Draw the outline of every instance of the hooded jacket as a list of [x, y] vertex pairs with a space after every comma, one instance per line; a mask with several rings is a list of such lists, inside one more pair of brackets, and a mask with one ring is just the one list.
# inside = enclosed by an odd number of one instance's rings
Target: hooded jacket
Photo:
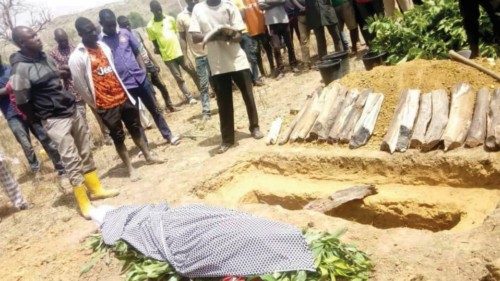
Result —
[[17, 104], [21, 111], [25, 113], [29, 121], [44, 120], [51, 118], [64, 118], [72, 116], [75, 112], [75, 97], [70, 93], [64, 90], [58, 71], [54, 63], [42, 52], [38, 58], [32, 58], [25, 56], [20, 52], [16, 52], [9, 58], [12, 66], [11, 81]]

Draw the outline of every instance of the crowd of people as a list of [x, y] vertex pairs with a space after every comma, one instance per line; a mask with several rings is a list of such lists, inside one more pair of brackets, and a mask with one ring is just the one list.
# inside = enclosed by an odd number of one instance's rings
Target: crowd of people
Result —
[[[180, 136], [171, 130], [156, 99], [155, 87], [159, 90], [169, 112], [180, 110], [173, 104], [168, 90], [159, 73], [160, 68], [152, 53], [159, 55], [174, 78], [187, 104], [198, 104], [183, 76], [183, 70], [194, 81], [200, 96], [203, 120], [211, 119], [210, 90], [214, 91], [219, 112], [220, 129], [222, 138], [218, 153], [224, 153], [235, 144], [233, 101], [233, 84], [240, 90], [247, 111], [251, 136], [256, 139], [262, 138], [252, 87], [265, 84], [262, 76], [266, 74], [261, 55], [262, 47], [266, 54], [270, 70], [269, 76], [280, 79], [286, 70], [281, 49], [286, 49], [290, 71], [314, 69], [309, 50], [310, 35], [313, 30], [317, 43], [319, 59], [327, 54], [325, 28], [332, 37], [335, 51], [345, 51], [354, 54], [360, 51], [360, 31], [368, 47], [373, 37], [366, 30], [366, 18], [378, 14], [392, 16], [397, 5], [403, 11], [413, 8], [412, 0], [207, 0], [186, 0], [186, 8], [175, 18], [166, 14], [158, 0], [149, 2], [152, 18], [146, 26], [146, 36], [132, 29], [129, 19], [106, 8], [99, 12], [98, 25], [88, 18], [79, 17], [74, 24], [81, 41], [76, 46], [71, 43], [66, 31], [59, 28], [54, 31], [55, 49], [44, 53], [42, 42], [34, 30], [25, 26], [15, 27], [11, 38], [20, 50], [10, 56], [10, 65], [0, 63], [0, 108], [28, 161], [35, 179], [40, 178], [40, 165], [31, 142], [31, 133], [41, 143], [59, 176], [59, 186], [63, 192], [71, 185], [81, 214], [87, 218], [92, 207], [91, 200], [117, 196], [120, 191], [104, 188], [98, 176], [92, 153], [92, 143], [86, 116], [88, 107], [97, 119], [106, 144], [112, 142], [132, 181], [140, 179], [132, 165], [125, 141], [124, 126], [149, 165], [164, 163], [151, 152], [144, 128], [148, 122], [143, 113], [146, 108], [150, 113], [158, 130], [167, 144], [179, 145]], [[21, 210], [29, 207], [20, 192], [19, 186], [0, 158], [0, 181], [15, 207]], [[218, 37], [214, 40], [204, 41], [205, 36], [221, 26], [229, 27], [238, 32]], [[300, 43], [301, 64], [296, 56], [293, 37], [295, 33]], [[145, 40], [150, 40], [155, 48], [148, 50]], [[345, 26], [349, 34], [350, 43], [344, 31]], [[194, 67], [188, 57], [194, 58]]]

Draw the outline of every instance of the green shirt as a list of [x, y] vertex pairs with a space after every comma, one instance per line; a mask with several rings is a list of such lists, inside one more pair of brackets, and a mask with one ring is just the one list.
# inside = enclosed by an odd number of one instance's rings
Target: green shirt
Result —
[[343, 4], [347, 2], [347, 0], [331, 0], [331, 3], [333, 7], [337, 7], [342, 5]]
[[159, 51], [163, 61], [170, 61], [179, 57], [183, 56], [183, 55], [179, 40], [177, 33], [178, 33], [176, 21], [173, 17], [166, 15], [163, 20], [158, 22], [153, 19], [149, 22], [146, 28], [149, 40], [158, 42]]

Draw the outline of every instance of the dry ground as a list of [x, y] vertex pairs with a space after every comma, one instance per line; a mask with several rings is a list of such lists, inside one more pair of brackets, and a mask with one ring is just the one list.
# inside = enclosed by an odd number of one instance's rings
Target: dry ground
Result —
[[[484, 264], [500, 256], [500, 210], [496, 208], [500, 198], [500, 153], [486, 153], [481, 148], [470, 150], [461, 149], [447, 153], [436, 151], [424, 154], [412, 150], [404, 154], [390, 155], [377, 150], [378, 143], [371, 143], [366, 147], [353, 151], [344, 147], [312, 144], [298, 144], [267, 148], [263, 140], [255, 141], [249, 137], [246, 113], [239, 94], [235, 92], [235, 118], [238, 146], [221, 155], [214, 154], [220, 141], [217, 114], [207, 123], [200, 122], [201, 105], [185, 106], [182, 111], [166, 115], [167, 121], [174, 131], [183, 135], [182, 145], [175, 147], [165, 145], [156, 129], [147, 130], [148, 137], [159, 156], [169, 161], [165, 164], [147, 167], [141, 159], [135, 158], [134, 163], [142, 177], [141, 181], [130, 183], [112, 146], [95, 150], [95, 158], [105, 186], [120, 189], [121, 194], [116, 198], [99, 201], [94, 203], [115, 205], [166, 202], [176, 205], [192, 202], [200, 202], [235, 208], [302, 227], [311, 225], [319, 229], [332, 231], [345, 226], [348, 230], [344, 239], [370, 253], [375, 264], [373, 280], [478, 280], [487, 274]], [[12, 214], [2, 210], [0, 226], [0, 280], [124, 280], [120, 273], [120, 264], [112, 258], [102, 260], [88, 273], [80, 276], [80, 270], [91, 260], [91, 254], [82, 242], [88, 234], [96, 230], [96, 225], [78, 216], [71, 196], [61, 196], [54, 185], [48, 181], [36, 188], [28, 180], [22, 185], [23, 191], [34, 205], [29, 211]], [[318, 72], [311, 71], [300, 75], [289, 73], [279, 81], [268, 79], [266, 86], [254, 89], [262, 130], [266, 132], [274, 118], [282, 115], [287, 121], [291, 119], [289, 111], [302, 105], [307, 94], [321, 83]], [[379, 188], [379, 194], [331, 214], [326, 215], [300, 210], [306, 201], [323, 196], [341, 188], [360, 183], [373, 183]], [[0, 207], [7, 204], [6, 198], [0, 193]], [[136, 152], [129, 140], [128, 144], [135, 156]], [[212, 98], [212, 108], [217, 108]]]

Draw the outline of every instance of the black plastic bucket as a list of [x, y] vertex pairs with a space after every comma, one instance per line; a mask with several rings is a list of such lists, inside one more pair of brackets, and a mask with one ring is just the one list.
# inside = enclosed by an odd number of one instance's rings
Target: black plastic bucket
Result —
[[336, 52], [323, 56], [321, 60], [323, 61], [339, 59], [341, 60], [341, 77], [342, 77], [347, 74], [348, 74], [350, 69], [348, 55], [348, 51], [343, 51], [339, 52]]
[[341, 60], [339, 59], [334, 59], [332, 60], [328, 60], [319, 62], [317, 66], [320, 73], [325, 84], [326, 85], [330, 84], [333, 81], [342, 77], [341, 72]]
[[372, 52], [368, 52], [367, 54], [363, 55], [362, 60], [364, 64], [366, 70], [370, 70], [377, 66], [381, 65], [385, 65], [385, 60], [387, 57], [387, 52], [378, 53]]

